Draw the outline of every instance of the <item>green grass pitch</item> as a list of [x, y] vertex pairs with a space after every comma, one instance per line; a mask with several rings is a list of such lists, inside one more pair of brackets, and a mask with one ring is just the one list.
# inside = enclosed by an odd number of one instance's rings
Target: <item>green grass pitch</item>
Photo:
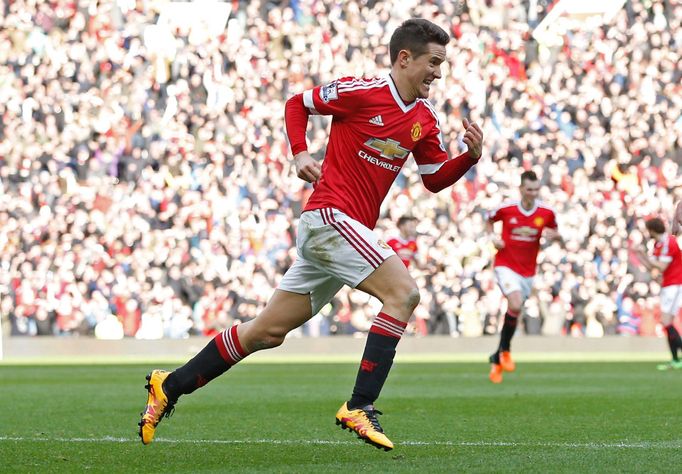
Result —
[[204, 388], [180, 400], [172, 417], [161, 421], [154, 444], [143, 447], [136, 434], [138, 415], [145, 402], [144, 377], [151, 365], [0, 365], [0, 456], [3, 472], [283, 472], [524, 472], [679, 472], [682, 465], [682, 371], [658, 372], [652, 362], [520, 363], [516, 373], [506, 375], [503, 385], [495, 386], [487, 381], [487, 365], [476, 363], [396, 363], [377, 406], [386, 414], [379, 418], [396, 448], [388, 453], [367, 445], [334, 425], [334, 413], [351, 392], [357, 364], [338, 363], [242, 364]]

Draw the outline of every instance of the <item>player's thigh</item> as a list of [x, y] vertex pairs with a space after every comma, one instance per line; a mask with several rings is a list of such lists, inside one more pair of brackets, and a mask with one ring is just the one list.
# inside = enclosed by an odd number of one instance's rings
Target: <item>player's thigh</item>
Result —
[[524, 302], [530, 295], [532, 287], [532, 278], [524, 277], [518, 274], [512, 270], [506, 267], [494, 267], [495, 274], [498, 285], [505, 296], [510, 306], [516, 309], [520, 309]]
[[418, 291], [416, 283], [401, 260], [396, 254], [389, 257], [374, 271], [357, 286], [357, 288], [377, 298], [383, 302], [389, 299], [399, 299], [404, 298], [408, 295], [415, 295], [418, 303]]
[[662, 314], [661, 317], [663, 325], [668, 325], [674, 322], [675, 318], [679, 313], [682, 308], [682, 285], [672, 285], [661, 288], [661, 310]]
[[294, 329], [300, 326], [312, 317], [310, 294], [301, 294], [277, 288], [274, 293], [261, 313], [253, 320], [249, 322], [253, 329], [262, 330], [267, 329], [267, 331], [277, 334], [285, 334]]
[[295, 262], [285, 274], [282, 279], [278, 288], [285, 291], [293, 293], [307, 296], [308, 300], [308, 319], [318, 313], [336, 294], [345, 283], [329, 273], [318, 264], [309, 261], [300, 254]]

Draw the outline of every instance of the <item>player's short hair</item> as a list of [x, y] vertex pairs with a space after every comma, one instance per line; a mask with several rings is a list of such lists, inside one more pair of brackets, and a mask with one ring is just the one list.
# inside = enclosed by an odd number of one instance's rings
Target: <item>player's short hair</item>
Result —
[[416, 221], [417, 220], [414, 216], [406, 215], [400, 217], [397, 222], [397, 227], [399, 228], [403, 226], [405, 224], [412, 221]]
[[523, 186], [526, 181], [538, 181], [538, 179], [537, 175], [534, 171], [528, 170], [529, 171], [524, 171], [521, 175], [521, 186]]
[[395, 63], [401, 50], [408, 50], [416, 57], [426, 53], [428, 43], [436, 43], [445, 46], [450, 41], [450, 37], [447, 32], [435, 24], [426, 19], [418, 18], [404, 21], [394, 32], [391, 37], [389, 44], [389, 48], [391, 64]]
[[665, 233], [665, 225], [662, 219], [654, 217], [646, 220], [645, 225], [647, 230], [661, 234]]

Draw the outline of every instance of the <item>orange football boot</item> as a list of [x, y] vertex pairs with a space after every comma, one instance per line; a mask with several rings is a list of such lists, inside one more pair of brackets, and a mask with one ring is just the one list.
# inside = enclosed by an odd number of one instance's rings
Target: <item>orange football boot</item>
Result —
[[503, 378], [503, 370], [502, 365], [497, 363], [493, 362], [490, 369], [489, 378], [492, 383], [498, 384], [502, 382]]
[[516, 369], [515, 363], [512, 359], [510, 351], [501, 351], [499, 356], [500, 360], [500, 364], [503, 370], [507, 372], [512, 372]]

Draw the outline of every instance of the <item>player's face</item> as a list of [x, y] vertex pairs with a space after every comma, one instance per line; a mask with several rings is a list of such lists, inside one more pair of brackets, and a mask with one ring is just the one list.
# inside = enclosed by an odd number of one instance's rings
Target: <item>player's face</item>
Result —
[[407, 66], [406, 70], [410, 85], [412, 86], [414, 98], [428, 98], [430, 90], [430, 86], [433, 81], [442, 77], [441, 70], [441, 65], [445, 59], [446, 51], [445, 46], [435, 43], [428, 43], [426, 53], [416, 57], [412, 56]]
[[403, 234], [404, 237], [414, 237], [416, 234], [416, 221], [410, 220], [402, 224], [400, 231], [401, 230]]
[[531, 204], [535, 202], [539, 194], [539, 181], [526, 180], [522, 184], [520, 189], [521, 193], [522, 201], [527, 204]]

